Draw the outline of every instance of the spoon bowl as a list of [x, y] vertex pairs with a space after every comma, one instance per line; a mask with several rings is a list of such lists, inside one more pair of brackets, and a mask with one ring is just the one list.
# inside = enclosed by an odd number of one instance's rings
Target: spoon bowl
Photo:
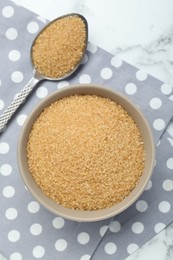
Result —
[[[81, 15], [76, 13], [72, 13], [70, 14], [64, 15], [54, 20], [45, 26], [36, 37], [33, 42], [31, 47], [30, 56], [30, 57], [34, 71], [37, 77], [49, 80], [62, 80], [68, 77], [74, 73], [79, 66], [85, 54], [86, 49], [88, 40], [88, 25], [86, 19]], [[77, 48], [76, 47], [71, 50], [68, 50], [69, 46], [70, 43], [61, 42], [62, 37], [58, 31], [58, 29], [62, 29], [59, 27], [64, 26], [63, 31], [66, 31], [70, 25], [70, 22], [73, 22], [73, 19], [76, 19], [76, 22], [80, 21], [80, 22], [83, 27], [85, 32], [84, 39], [82, 39], [82, 44], [84, 44], [78, 47], [82, 48], [80, 50], [80, 54], [74, 64], [74, 66], [67, 71], [64, 71], [61, 76], [50, 76], [51, 72], [46, 75], [45, 73], [40, 73], [38, 68], [37, 70], [37, 68], [36, 63], [34, 59], [34, 53], [35, 49], [33, 48], [39, 49], [37, 48], [42, 48], [41, 51], [44, 52], [43, 48], [47, 48], [48, 47], [47, 38], [52, 36], [51, 35], [51, 27], [52, 27], [61, 22], [65, 22], [60, 25], [56, 29], [57, 36], [54, 36], [51, 38], [56, 37], [56, 40], [51, 44], [55, 43], [60, 45], [62, 46], [53, 46], [52, 49], [56, 49], [52, 51], [54, 55], [56, 51], [61, 51], [61, 48], [64, 52], [64, 45], [66, 45], [65, 52], [63, 55], [64, 56], [68, 54], [72, 55], [72, 51]], [[69, 32], [67, 30], [67, 37], [66, 36], [64, 32], [64, 35], [67, 39], [71, 37], [71, 36]], [[42, 59], [45, 59], [45, 54], [39, 53]], [[78, 33], [82, 33], [77, 31], [82, 29], [81, 28], [77, 29], [73, 29]], [[53, 63], [52, 61], [48, 60], [47, 59], [46, 63]], [[49, 35], [45, 35], [46, 31], [50, 34]], [[59, 59], [57, 59], [60, 63], [60, 58], [56, 57]], [[49, 50], [44, 51], [49, 53]], [[48, 40], [52, 41], [52, 38]], [[44, 44], [44, 41], [47, 43]], [[66, 66], [69, 64], [65, 64]], [[48, 54], [47, 57], [49, 57]], [[71, 59], [73, 58], [72, 56]], [[67, 60], [66, 63], [68, 62]]]
[[[39, 82], [44, 80], [59, 81], [64, 79], [72, 75], [77, 69], [81, 63], [86, 51], [88, 39], [88, 24], [86, 20], [82, 15], [75, 13], [72, 13], [61, 16], [47, 24], [39, 33], [34, 40], [31, 47], [30, 52], [30, 56], [31, 62], [33, 69], [33, 76], [30, 81], [29, 81], [18, 95], [13, 99], [12, 103], [11, 103], [0, 117], [0, 133], [4, 131], [6, 126], [8, 122], [16, 111], [25, 100], [26, 98], [34, 88]], [[85, 35], [84, 36], [83, 45], [81, 49], [80, 54], [75, 62], [72, 67], [71, 67], [63, 73], [59, 76], [51, 76], [51, 72], [49, 76], [49, 74], [41, 73], [39, 68], [36, 66], [33, 53], [34, 53], [34, 48], [41, 37], [42, 39], [46, 38], [45, 34], [46, 30], [51, 28], [53, 26], [58, 23], [66, 20], [67, 25], [70, 25], [71, 19], [68, 18], [74, 18], [74, 17], [79, 19], [81, 23], [82, 22], [84, 30]], [[70, 53], [69, 49], [65, 49], [66, 45], [65, 42], [63, 45], [63, 39], [61, 39], [62, 41], [62, 45], [58, 46], [58, 47], [62, 48], [61, 52], [64, 51], [64, 54], [68, 53], [70, 58], [69, 60], [72, 59], [72, 53]], [[45, 63], [45, 57], [43, 56], [41, 51], [40, 54], [39, 58]], [[56, 60], [57, 53], [55, 53], [55, 55], [51, 59]], [[53, 62], [49, 59], [46, 60], [47, 64]], [[67, 59], [65, 64], [68, 68], [68, 65], [69, 61]], [[53, 49], [53, 47], [49, 46], [48, 45], [49, 49]], [[67, 31], [67, 33], [67, 38], [69, 35]], [[62, 36], [58, 34], [59, 38]], [[58, 31], [55, 33], [60, 34]], [[75, 34], [74, 37], [76, 36]]]

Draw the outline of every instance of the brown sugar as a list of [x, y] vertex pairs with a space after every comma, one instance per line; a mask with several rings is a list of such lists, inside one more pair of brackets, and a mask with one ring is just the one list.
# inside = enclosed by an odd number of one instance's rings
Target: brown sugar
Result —
[[66, 16], [56, 20], [52, 23], [44, 30], [39, 34], [32, 48], [32, 60], [34, 65], [39, 73], [46, 76], [50, 78], [60, 78], [72, 71], [81, 60], [86, 43], [86, 30], [84, 22], [79, 16], [75, 15]]
[[68, 208], [83, 210], [96, 210], [110, 207], [124, 199], [136, 186], [143, 171], [145, 158], [144, 147], [138, 127], [133, 120], [122, 107], [109, 99], [100, 97], [95, 95], [73, 95], [57, 101], [48, 106], [40, 115], [35, 122], [31, 131], [27, 145], [28, 161], [30, 171], [37, 184], [49, 198]]

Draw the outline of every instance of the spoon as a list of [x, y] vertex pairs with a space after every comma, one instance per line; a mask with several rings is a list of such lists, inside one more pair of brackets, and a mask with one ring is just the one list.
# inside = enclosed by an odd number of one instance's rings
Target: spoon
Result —
[[[37, 36], [33, 42], [30, 51], [30, 56], [33, 69], [33, 76], [29, 82], [25, 86], [18, 95], [14, 98], [12, 102], [0, 117], [0, 132], [4, 131], [4, 129], [8, 122], [16, 111], [25, 100], [29, 94], [38, 83], [44, 80], [59, 81], [64, 79], [68, 77], [74, 73], [77, 69], [81, 62], [85, 54], [87, 46], [88, 38], [88, 25], [86, 19], [82, 15], [75, 13], [64, 15], [54, 20], [44, 27]], [[69, 52], [75, 46], [69, 46], [70, 42], [77, 44], [78, 40], [76, 36], [81, 33], [83, 36], [82, 45], [80, 50], [77, 54], [74, 52], [75, 57], [73, 57], [73, 52]], [[57, 66], [56, 60], [58, 51], [63, 55], [59, 61], [63, 65], [62, 69]], [[54, 46], [49, 45], [51, 39], [50, 34], [52, 34], [54, 42]], [[80, 28], [73, 30], [77, 21], [79, 22]], [[68, 37], [65, 42], [63, 42], [62, 35]], [[43, 69], [44, 66], [48, 67], [49, 71], [47, 72]], [[46, 47], [44, 44], [44, 40], [49, 42]], [[53, 56], [46, 56], [50, 52]], [[68, 31], [63, 34], [63, 29]], [[51, 65], [52, 60], [54, 62], [54, 66]], [[40, 60], [43, 64], [38, 65]], [[59, 26], [58, 32], [56, 26]], [[41, 46], [39, 45], [41, 41]], [[53, 51], [55, 46], [55, 51]], [[71, 25], [73, 28], [70, 28]]]

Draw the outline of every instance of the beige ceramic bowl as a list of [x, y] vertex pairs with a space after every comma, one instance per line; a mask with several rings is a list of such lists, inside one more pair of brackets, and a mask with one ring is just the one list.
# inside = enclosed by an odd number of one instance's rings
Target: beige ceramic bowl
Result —
[[[77, 221], [84, 221], [86, 222], [97, 221], [112, 217], [120, 213], [126, 209], [131, 205], [137, 200], [144, 190], [151, 176], [153, 169], [155, 158], [155, 149], [152, 134], [149, 126], [145, 118], [138, 108], [133, 104], [125, 97], [120, 94], [109, 89], [101, 86], [88, 84], [78, 85], [62, 89], [55, 92], [46, 98], [36, 106], [26, 120], [21, 132], [18, 145], [18, 163], [22, 179], [28, 189], [36, 199], [41, 204], [50, 211], [62, 217]], [[31, 130], [33, 124], [36, 119], [46, 106], [53, 102], [66, 96], [72, 95], [74, 94], [94, 94], [102, 97], [106, 97], [118, 103], [128, 111], [129, 115], [133, 118], [140, 129], [144, 144], [146, 156], [145, 161], [145, 166], [144, 171], [140, 179], [138, 184], [128, 197], [127, 197], [121, 202], [109, 208], [100, 210], [92, 211], [84, 211], [69, 209], [62, 206], [53, 201], [52, 199], [48, 198], [36, 184], [28, 169], [27, 157], [26, 148], [29, 134]]]

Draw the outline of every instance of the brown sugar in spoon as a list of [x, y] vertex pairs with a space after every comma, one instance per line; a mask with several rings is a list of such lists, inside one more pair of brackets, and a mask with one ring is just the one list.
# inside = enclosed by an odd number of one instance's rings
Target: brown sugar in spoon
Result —
[[4, 131], [4, 128], [10, 119], [29, 94], [38, 83], [43, 80], [49, 80], [53, 81], [62, 80], [68, 77], [76, 71], [82, 60], [85, 54], [87, 46], [88, 38], [88, 25], [86, 19], [81, 15], [76, 13], [72, 13], [60, 17], [54, 20], [44, 27], [34, 40], [31, 47], [30, 54], [32, 64], [33, 68], [33, 76], [31, 79], [17, 96], [7, 108], [4, 112], [0, 117], [0, 132]]

